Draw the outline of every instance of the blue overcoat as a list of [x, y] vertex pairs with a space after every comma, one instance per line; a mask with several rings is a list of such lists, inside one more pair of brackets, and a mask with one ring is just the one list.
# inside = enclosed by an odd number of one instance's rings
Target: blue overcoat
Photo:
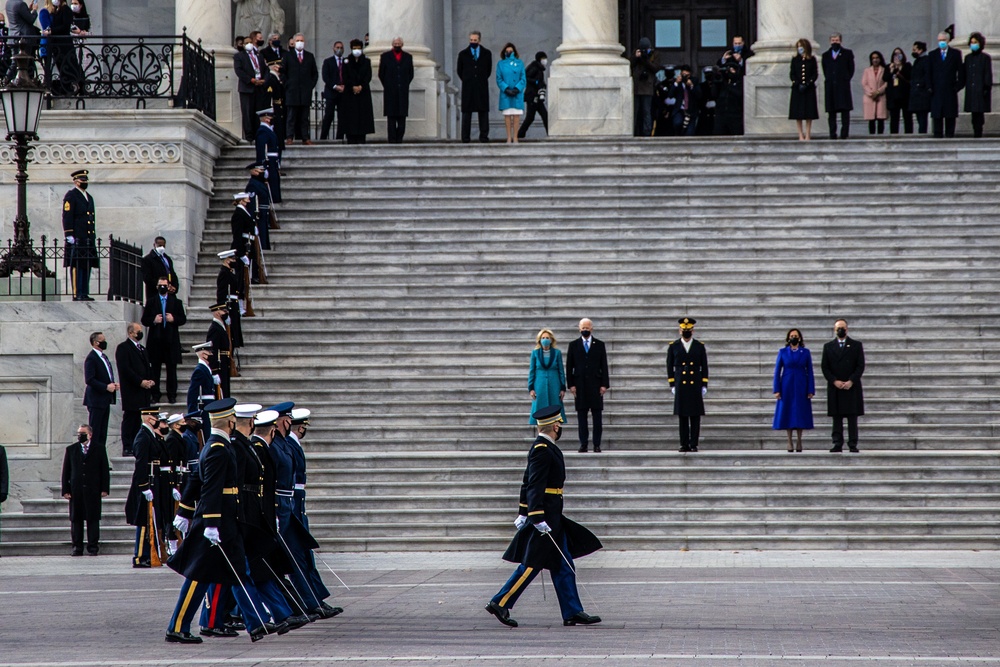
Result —
[[799, 347], [796, 351], [787, 345], [779, 351], [776, 361], [773, 380], [773, 392], [782, 394], [777, 401], [773, 423], [773, 430], [793, 429], [813, 429], [813, 419], [811, 401], [807, 396], [815, 394], [815, 382], [811, 354], [807, 348]]
[[[495, 78], [499, 91], [499, 110], [512, 109], [524, 109], [524, 94], [526, 87], [526, 80], [525, 67], [522, 61], [515, 57], [499, 60], [496, 67]], [[518, 95], [512, 96], [505, 94], [508, 88], [518, 88]]]

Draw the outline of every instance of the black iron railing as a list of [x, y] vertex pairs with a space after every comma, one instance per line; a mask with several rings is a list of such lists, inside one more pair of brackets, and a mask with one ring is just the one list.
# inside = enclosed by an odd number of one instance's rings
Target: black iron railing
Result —
[[[60, 239], [49, 239], [43, 234], [40, 245], [29, 239], [24, 259], [41, 257], [43, 270], [12, 271], [7, 277], [0, 279], [0, 300], [27, 301], [58, 299], [63, 296], [73, 296], [72, 267], [67, 266], [68, 246]], [[97, 237], [94, 252], [101, 266], [91, 273], [91, 293], [105, 295], [108, 301], [121, 300], [142, 303], [144, 299], [144, 287], [141, 270], [142, 248], [109, 236], [106, 243]], [[8, 240], [5, 245], [0, 245], [0, 257], [11, 257], [12, 263], [17, 264], [20, 257], [10, 254], [18, 252], [12, 240]]]

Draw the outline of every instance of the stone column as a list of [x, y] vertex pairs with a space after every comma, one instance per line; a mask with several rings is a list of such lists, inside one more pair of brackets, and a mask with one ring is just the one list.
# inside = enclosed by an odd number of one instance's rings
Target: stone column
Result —
[[[954, 4], [955, 38], [950, 45], [963, 51], [963, 57], [969, 53], [968, 42], [969, 36], [973, 31], [982, 33], [986, 41], [986, 52], [990, 54], [993, 62], [993, 80], [998, 82], [1000, 73], [1000, 51], [997, 47], [1000, 43], [1000, 0], [955, 0]], [[994, 111], [986, 114], [984, 132], [994, 134], [1000, 131], [1000, 109], [994, 100]], [[960, 112], [957, 131], [972, 135], [971, 118], [969, 114], [964, 113], [964, 90], [959, 96]], [[936, 42], [935, 38], [928, 48], [933, 52]]]
[[[188, 37], [196, 41], [200, 39], [203, 49], [215, 52], [216, 62], [216, 122], [237, 137], [242, 137], [242, 125], [236, 77], [233, 70], [232, 21], [233, 0], [176, 0], [175, 11], [175, 29], [177, 36], [186, 28]], [[181, 61], [179, 56], [175, 61], [179, 71]]]
[[563, 42], [557, 49], [560, 55], [551, 65], [548, 81], [549, 130], [550, 136], [631, 136], [633, 131], [633, 93], [629, 61], [623, 57], [624, 48], [618, 41], [618, 0], [563, 0]]
[[[758, 41], [752, 45], [754, 56], [747, 60], [744, 88], [745, 134], [795, 134], [795, 122], [788, 119], [789, 101], [791, 86], [789, 75], [790, 60], [795, 54], [795, 42], [802, 37], [813, 40], [815, 56], [820, 58], [813, 35], [814, 27], [814, 13], [813, 0], [758, 0], [757, 8], [758, 16]], [[823, 104], [820, 99], [821, 114]]]
[[376, 138], [384, 140], [386, 136], [386, 123], [383, 111], [382, 85], [378, 79], [378, 65], [381, 54], [390, 49], [392, 39], [397, 36], [403, 38], [405, 51], [413, 55], [414, 63], [414, 79], [410, 87], [408, 116], [405, 135], [407, 139], [445, 137], [446, 128], [441, 127], [446, 119], [442, 117], [438, 103], [439, 89], [431, 47], [433, 42], [436, 13], [434, 0], [369, 0], [369, 45], [366, 54], [372, 61], [373, 69], [372, 87], [374, 112], [376, 120]]

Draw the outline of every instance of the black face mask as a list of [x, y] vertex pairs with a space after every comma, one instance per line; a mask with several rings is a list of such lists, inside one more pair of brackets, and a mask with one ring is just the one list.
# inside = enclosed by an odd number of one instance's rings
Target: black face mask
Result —
[[562, 428], [560, 427], [556, 429], [555, 434], [555, 441], [557, 441], [561, 438], [562, 432]]
[[86, 182], [82, 182], [79, 184], [79, 188], [82, 190], [87, 190], [88, 186], [88, 183]]
[[255, 44], [258, 48], [263, 47], [265, 43], [264, 40], [257, 40]]
[[800, 343], [800, 338], [798, 337], [791, 337], [789, 340], [789, 344], [793, 346], [798, 346]]
[[182, 433], [187, 432], [188, 428], [186, 424], [183, 424], [178, 427], [179, 432]]
[[89, 438], [88, 434], [86, 433], [78, 433], [78, 443], [82, 443], [86, 442]]
[[101, 341], [98, 343], [98, 347], [102, 350], [106, 350], [108, 346], [106, 339], [105, 341]]
[[157, 290], [160, 295], [166, 295], [168, 292], [168, 286], [164, 285], [162, 285], [157, 287]]
[[158, 429], [159, 433], [164, 436], [166, 436], [169, 432], [170, 431], [169, 427], [165, 427]]
[[135, 339], [137, 342], [142, 340], [144, 335], [143, 331], [139, 330], [141, 331], [136, 332]]
[[842, 339], [846, 338], [847, 332], [846, 328], [840, 327], [836, 329], [836, 333], [837, 337]]
[[581, 336], [586, 339], [590, 337], [592, 331], [588, 330], [581, 330]]
[[681, 336], [686, 340], [691, 339], [693, 335], [693, 330], [687, 329], [682, 331]]

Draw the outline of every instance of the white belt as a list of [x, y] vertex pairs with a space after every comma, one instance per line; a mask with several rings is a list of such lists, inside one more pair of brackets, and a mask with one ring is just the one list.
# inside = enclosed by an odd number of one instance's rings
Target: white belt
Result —
[[188, 461], [188, 469], [192, 468], [198, 464], [199, 460], [198, 458]]
[[164, 467], [162, 466], [158, 469], [162, 472], [172, 472], [173, 468], [168, 466]]
[[229, 294], [227, 297], [228, 300], [233, 301], [239, 300], [239, 299], [238, 295]]
[[294, 484], [294, 489], [297, 490], [305, 490], [305, 484]]
[[214, 400], [216, 395], [212, 394], [207, 394], [205, 395], [201, 395], [198, 397], [202, 400]]
[[275, 489], [275, 495], [282, 497], [291, 497], [294, 495], [292, 490]]

